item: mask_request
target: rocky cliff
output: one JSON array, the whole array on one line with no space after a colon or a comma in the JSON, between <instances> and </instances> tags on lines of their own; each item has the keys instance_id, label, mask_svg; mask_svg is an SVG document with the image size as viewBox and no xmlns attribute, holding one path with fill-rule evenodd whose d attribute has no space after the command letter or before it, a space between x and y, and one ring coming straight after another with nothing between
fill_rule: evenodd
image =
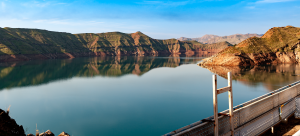
<instances>
[{"instance_id":1,"label":"rocky cliff","mask_svg":"<svg viewBox=\"0 0 300 136\"><path fill-rule=\"evenodd\" d=\"M80 56L99 56L110 55L114 56L125 55L137 55L141 56L146 55L171 54L193 54L209 52L209 53L214 52L215 53L231 45L231 44L225 42L219 43L216 45L202 44L195 41L186 41L182 42L178 40L174 39L160 40L154 39L140 32L129 34L118 32L99 33L97 34L92 33L74 34L59 32L53 32L45 30L33 29L7 28L0 28L0 61L24 60L58 58L72 58ZM216 46L220 43L220 47Z\"/></svg>"},{"instance_id":2,"label":"rocky cliff","mask_svg":"<svg viewBox=\"0 0 300 136\"><path fill-rule=\"evenodd\" d=\"M300 28L291 26L287 26L285 27L275 27L268 30L261 38L257 37L252 37L247 39L235 46L229 47L223 50L217 54L213 56L202 61L199 65L221 65L225 66L244 65L263 65L283 63L296 63L300 62Z\"/></svg>"}]
</instances>

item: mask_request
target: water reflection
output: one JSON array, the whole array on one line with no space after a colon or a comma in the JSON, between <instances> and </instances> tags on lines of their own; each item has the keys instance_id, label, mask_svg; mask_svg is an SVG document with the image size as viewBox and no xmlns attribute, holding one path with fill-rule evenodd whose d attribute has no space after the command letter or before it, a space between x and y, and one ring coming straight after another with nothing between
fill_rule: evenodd
<instances>
[{"instance_id":1,"label":"water reflection","mask_svg":"<svg viewBox=\"0 0 300 136\"><path fill-rule=\"evenodd\" d=\"M35 61L22 62L16 63L0 63L0 89L24 86L35 85L46 83L57 80L68 79L74 77L83 77L100 76L115 77L122 76L128 74L134 74L139 76L155 68L162 67L176 67L182 64L191 63L195 63L203 58L197 57L192 57L194 58L176 56L174 57L147 57L127 56L119 57L106 57L84 58L69 59L59 60Z\"/></svg>"},{"instance_id":2,"label":"water reflection","mask_svg":"<svg viewBox=\"0 0 300 136\"><path fill-rule=\"evenodd\" d=\"M227 79L227 72L232 72L233 78L233 80L236 80L246 85L251 86L257 86L261 84L268 90L271 91L275 90L281 87L296 81L300 80L300 64L277 64L279 65L259 66L251 66L247 67L233 66L201 66L220 76Z\"/></svg>"},{"instance_id":3,"label":"water reflection","mask_svg":"<svg viewBox=\"0 0 300 136\"><path fill-rule=\"evenodd\" d=\"M76 136L83 135L124 136L152 136L161 135L182 127L212 115L213 111L212 96L211 72L210 71L195 64L203 58L199 57L181 57L177 56L159 57L131 57L110 57L88 58L78 58L70 60L56 60L34 61L19 63L1 64L0 69L0 89L0 108L5 109L11 104L11 110L10 115L30 133L34 133L37 123L39 130L44 131L49 129L56 134L58 134L64 131ZM238 82L233 82L233 90L239 90L234 92L234 106L264 94L268 91L261 84L254 87L245 85ZM222 94L218 97L219 103L219 112L228 108L228 96ZM227 83L226 79L218 78L218 87L224 87Z\"/></svg>"}]
</instances>

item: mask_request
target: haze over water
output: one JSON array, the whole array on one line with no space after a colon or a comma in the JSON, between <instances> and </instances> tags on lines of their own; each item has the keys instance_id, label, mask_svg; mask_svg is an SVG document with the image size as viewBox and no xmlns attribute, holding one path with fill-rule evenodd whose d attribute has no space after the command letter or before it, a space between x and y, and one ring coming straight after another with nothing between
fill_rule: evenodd
<instances>
[{"instance_id":1,"label":"haze over water","mask_svg":"<svg viewBox=\"0 0 300 136\"><path fill-rule=\"evenodd\" d=\"M233 93L234 105L237 105L293 82L300 80L300 67L297 65L284 65L240 68L238 67L215 67L203 68L196 65L204 57L113 57L81 58L58 60L31 61L18 63L5 63L0 65L0 108L5 109L11 104L10 116L14 118L19 125L23 125L27 133L35 133L36 123L41 133L49 129L56 135L64 131L74 136L89 135L114 136L149 136L162 135L169 132L207 117L213 115L212 98L212 76L214 73L218 74L218 88L227 86L227 81L225 76L227 71L233 71ZM219 95L219 112L228 108L227 93Z\"/></svg>"}]
</instances>

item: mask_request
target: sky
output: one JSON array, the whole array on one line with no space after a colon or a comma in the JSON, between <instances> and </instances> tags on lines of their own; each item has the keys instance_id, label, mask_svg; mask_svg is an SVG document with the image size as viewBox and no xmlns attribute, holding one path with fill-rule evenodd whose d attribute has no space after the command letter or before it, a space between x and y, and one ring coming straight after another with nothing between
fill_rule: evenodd
<instances>
[{"instance_id":1,"label":"sky","mask_svg":"<svg viewBox=\"0 0 300 136\"><path fill-rule=\"evenodd\" d=\"M299 28L300 18L300 0L247 0L243 1L233 0L0 0L0 27L25 28L33 28L72 33L95 33L112 32L117 31L127 33L132 33L139 31L153 38L162 39L185 37L193 38L200 37L206 34L212 34L222 36L236 34L257 33L262 34L272 27L278 27L291 25Z\"/></svg>"}]
</instances>

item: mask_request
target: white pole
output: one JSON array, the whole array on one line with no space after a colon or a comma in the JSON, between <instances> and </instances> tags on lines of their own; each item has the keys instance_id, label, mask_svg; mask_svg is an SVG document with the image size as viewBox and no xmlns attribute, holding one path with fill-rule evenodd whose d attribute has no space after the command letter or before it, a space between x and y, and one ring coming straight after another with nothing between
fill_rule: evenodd
<instances>
[{"instance_id":1,"label":"white pole","mask_svg":"<svg viewBox=\"0 0 300 136\"><path fill-rule=\"evenodd\" d=\"M229 108L230 122L231 136L234 136L234 130L233 117L234 119L233 110L233 98L232 85L232 81L231 72L228 72L228 87L230 87L229 92L228 90L229 104Z\"/></svg>"}]
</instances>

